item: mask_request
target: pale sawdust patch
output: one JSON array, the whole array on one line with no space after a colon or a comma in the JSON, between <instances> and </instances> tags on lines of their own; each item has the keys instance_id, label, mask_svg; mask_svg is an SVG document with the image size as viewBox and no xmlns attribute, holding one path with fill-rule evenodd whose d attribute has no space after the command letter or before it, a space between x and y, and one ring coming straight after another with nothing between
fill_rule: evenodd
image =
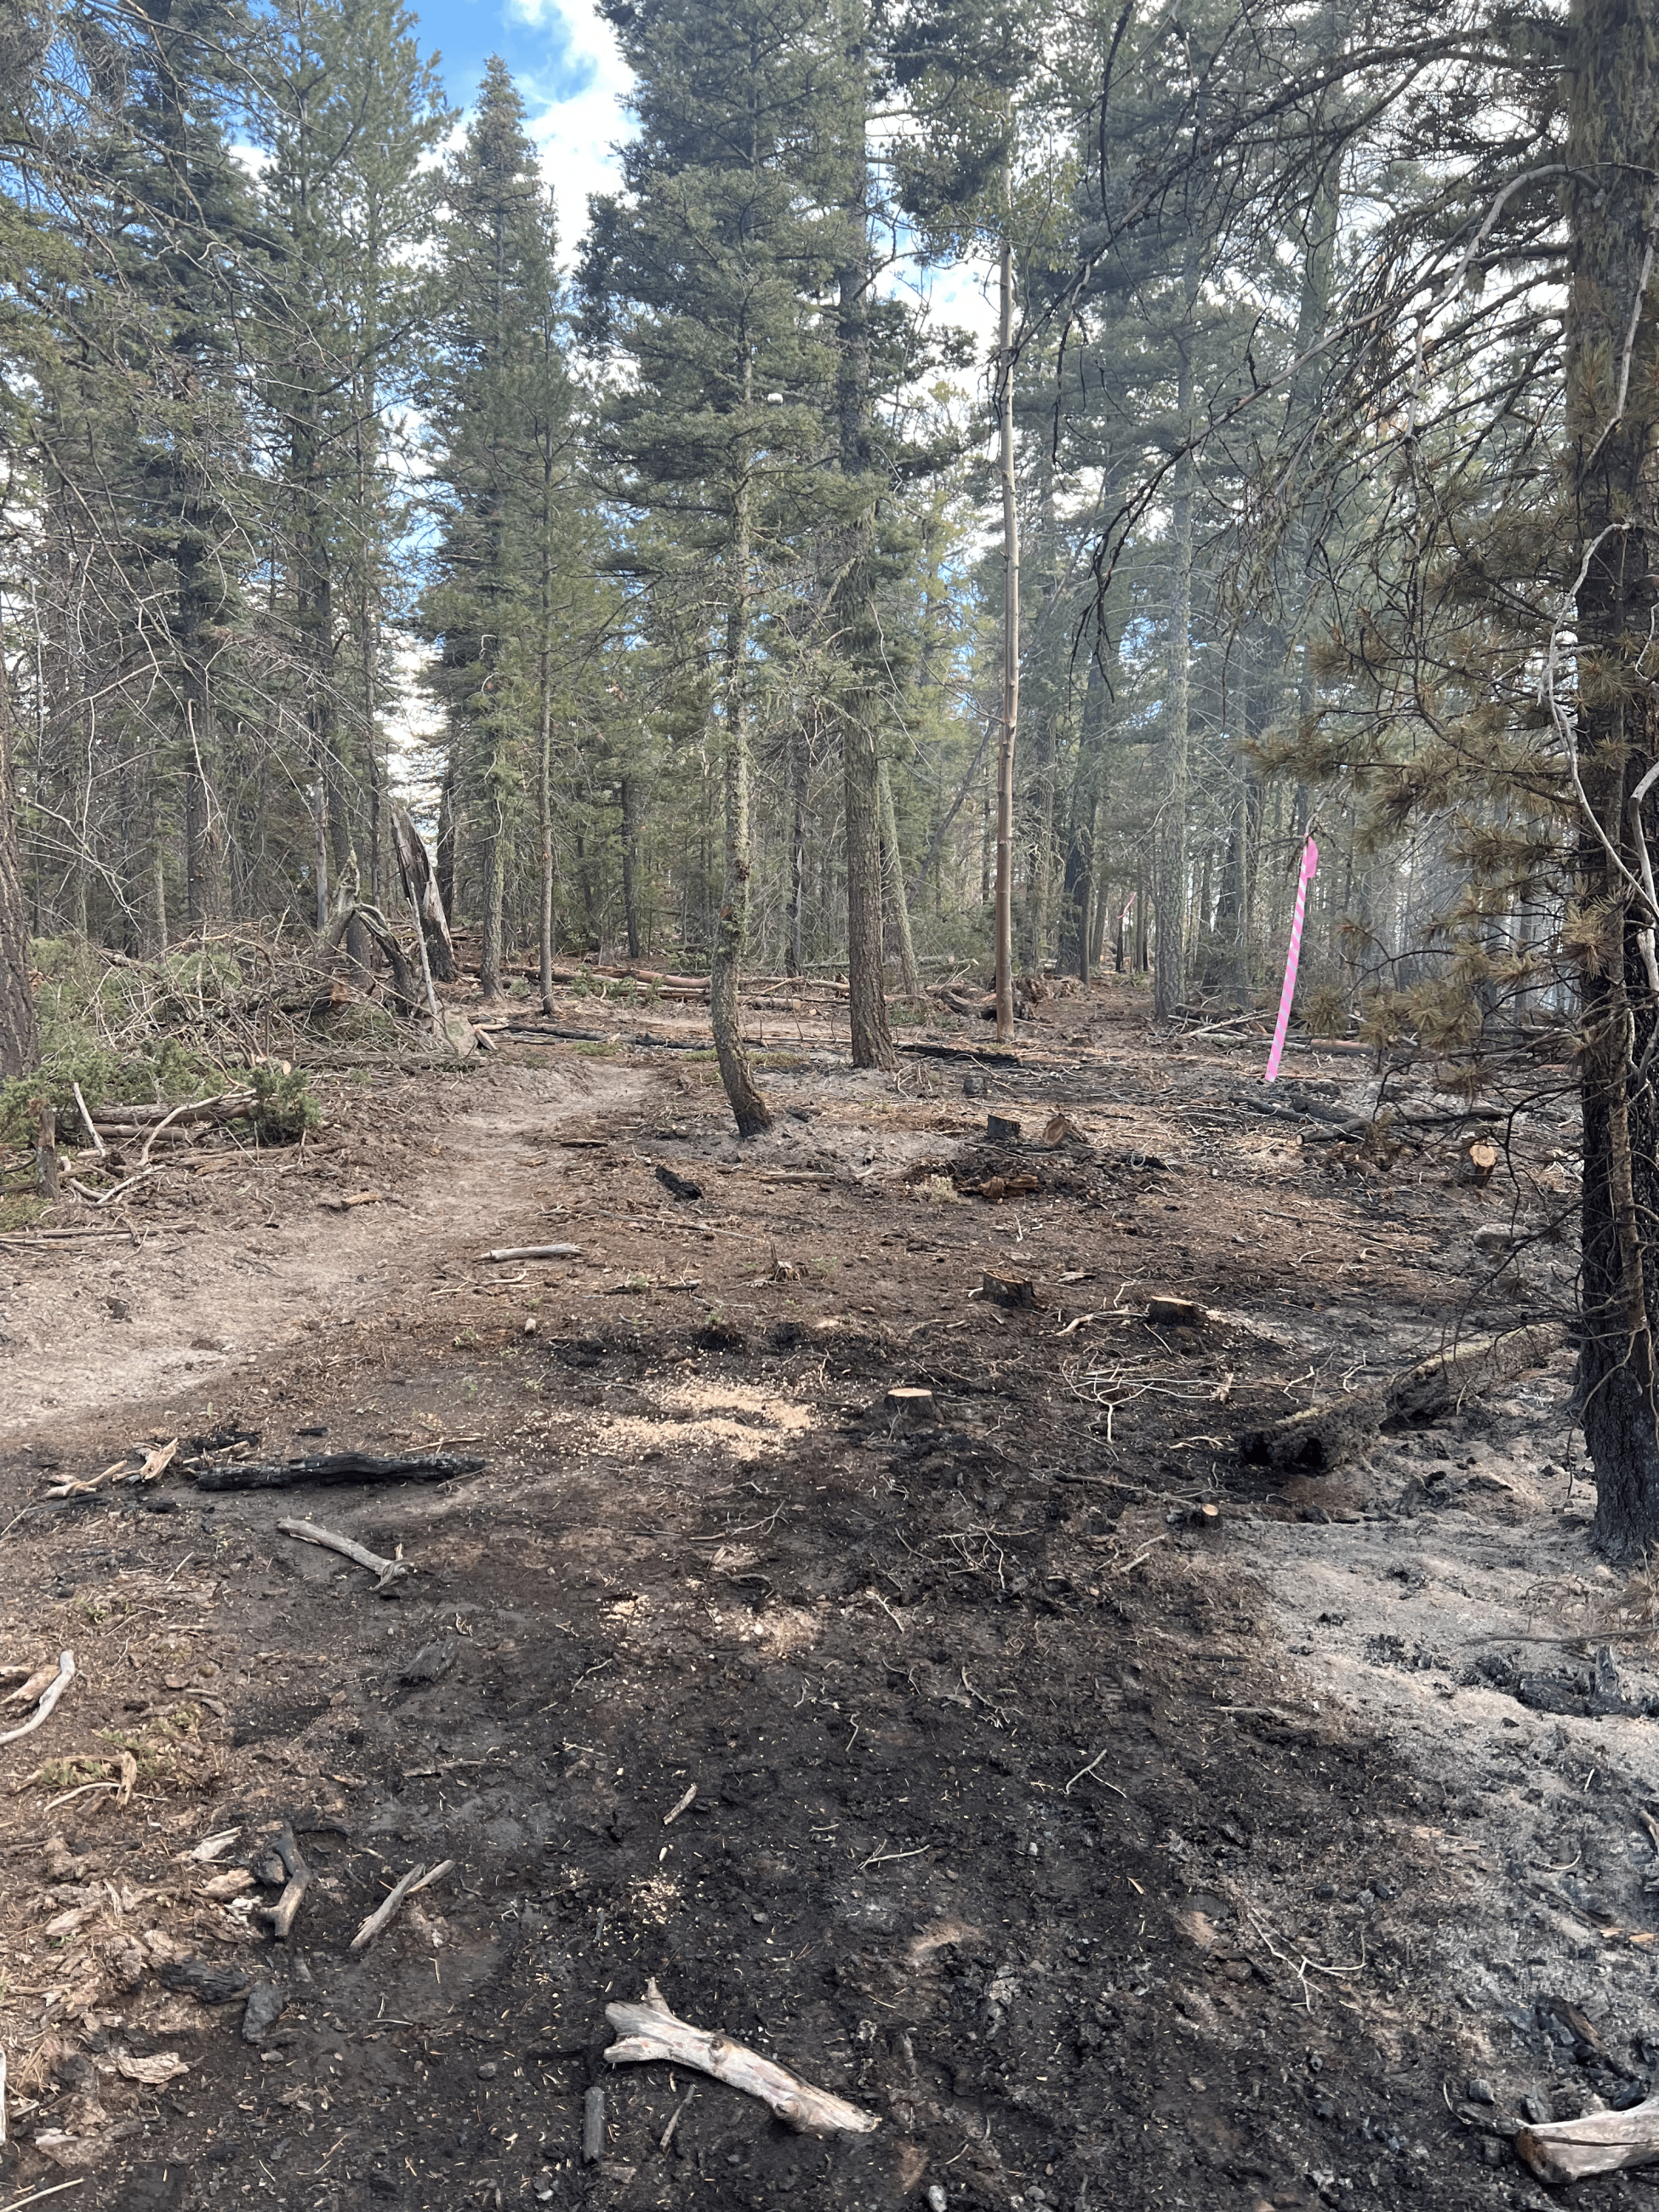
<instances>
[{"instance_id":1,"label":"pale sawdust patch","mask_svg":"<svg viewBox=\"0 0 1659 2212\"><path fill-rule=\"evenodd\" d=\"M661 1392L656 1400L659 1416L621 1415L610 1418L595 1432L592 1442L604 1454L645 1454L719 1447L744 1464L780 1454L790 1442L817 1426L817 1409L807 1404L775 1395L753 1385L717 1376L693 1376Z\"/></svg>"},{"instance_id":2,"label":"pale sawdust patch","mask_svg":"<svg viewBox=\"0 0 1659 2212\"><path fill-rule=\"evenodd\" d=\"M626 1893L633 1911L639 1920L647 1924L660 1926L665 1924L679 1904L681 1893L678 1883L665 1874L659 1873L635 1881L629 1885Z\"/></svg>"},{"instance_id":3,"label":"pale sawdust patch","mask_svg":"<svg viewBox=\"0 0 1659 2212\"><path fill-rule=\"evenodd\" d=\"M817 1642L822 1632L823 1623L818 1615L810 1607L782 1606L769 1609L744 1623L739 1631L739 1640L757 1644L769 1656L786 1658Z\"/></svg>"}]
</instances>

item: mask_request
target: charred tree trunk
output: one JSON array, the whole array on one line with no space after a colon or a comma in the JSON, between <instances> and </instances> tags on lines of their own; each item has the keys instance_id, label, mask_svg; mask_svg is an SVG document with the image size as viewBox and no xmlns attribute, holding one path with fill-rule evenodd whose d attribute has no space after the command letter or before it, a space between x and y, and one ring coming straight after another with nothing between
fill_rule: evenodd
<instances>
[{"instance_id":1,"label":"charred tree trunk","mask_svg":"<svg viewBox=\"0 0 1659 2212\"><path fill-rule=\"evenodd\" d=\"M1060 921L1059 968L1085 982L1090 981L1095 957L1093 916L1101 895L1096 843L1101 772L1107 723L1107 687L1097 647L1088 666L1062 876Z\"/></svg>"},{"instance_id":2,"label":"charred tree trunk","mask_svg":"<svg viewBox=\"0 0 1659 2212\"><path fill-rule=\"evenodd\" d=\"M1012 240L1005 234L1000 247L998 376L999 464L1002 505L1004 599L1002 652L1002 707L996 779L994 936L995 1035L1000 1042L1012 1042L1014 1020L1012 983L1012 848L1015 759L1018 717L1020 565L1014 434L1013 269Z\"/></svg>"},{"instance_id":3,"label":"charred tree trunk","mask_svg":"<svg viewBox=\"0 0 1659 2212\"><path fill-rule=\"evenodd\" d=\"M848 253L837 276L837 404L840 471L854 485L859 505L845 534L835 600L836 625L850 669L842 719L848 922L848 998L852 1065L855 1067L896 1067L886 1006L883 952L883 856L880 817L878 733L884 676L880 630L873 603L876 513L880 480L873 466L869 307L873 276L870 247L865 112L860 104L848 134L850 164L845 217ZM855 81L864 82L861 46L852 55Z\"/></svg>"},{"instance_id":4,"label":"charred tree trunk","mask_svg":"<svg viewBox=\"0 0 1659 2212\"><path fill-rule=\"evenodd\" d=\"M1659 805L1638 793L1659 757L1659 716L1639 663L1659 607L1659 331L1650 293L1655 257L1650 178L1659 163L1659 0L1577 0L1571 17L1566 81L1570 131L1564 194L1572 246L1566 331L1566 466L1582 576L1576 606L1577 700L1555 702L1561 738L1581 761L1580 910L1605 917L1582 984L1584 1152L1580 1390L1585 1434L1599 1492L1593 1540L1613 1559L1635 1560L1659 1540L1659 1401L1652 1324L1659 1279L1651 1224L1659 1218L1659 1098L1654 1088L1659 1037L1659 976L1655 960L1656 902L1647 838L1659 825Z\"/></svg>"}]
</instances>

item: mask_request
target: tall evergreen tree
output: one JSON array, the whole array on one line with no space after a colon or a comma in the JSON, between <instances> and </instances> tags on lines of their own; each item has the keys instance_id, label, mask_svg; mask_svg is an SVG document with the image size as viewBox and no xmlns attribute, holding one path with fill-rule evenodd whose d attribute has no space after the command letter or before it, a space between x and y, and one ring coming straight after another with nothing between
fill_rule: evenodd
<instances>
[{"instance_id":1,"label":"tall evergreen tree","mask_svg":"<svg viewBox=\"0 0 1659 2212\"><path fill-rule=\"evenodd\" d=\"M605 436L623 501L660 524L672 517L680 548L671 586L696 596L718 680L725 875L711 959L711 1014L722 1078L740 1134L755 1134L770 1124L739 1036L736 988L750 933L752 726L760 675L754 652L758 620L823 508L813 463L823 454L836 364L816 309L846 247L846 215L814 198L824 149L832 142L842 50L820 12L800 0L616 0L609 10L635 77L639 133L624 151L625 191L598 204L584 275L592 329L614 331L635 369L611 391Z\"/></svg>"},{"instance_id":2,"label":"tall evergreen tree","mask_svg":"<svg viewBox=\"0 0 1659 2212\"><path fill-rule=\"evenodd\" d=\"M523 665L526 651L550 682L544 626L550 617L545 558L556 523L548 499L571 399L556 335L559 324L553 207L525 127L523 103L503 64L495 58L488 64L474 116L447 179L441 276L446 299L428 392L442 521L424 618L441 652L434 681L449 717L450 785L477 857L481 988L490 996L501 985L507 863L535 761L539 773L550 742L544 686L539 712L526 715Z\"/></svg>"}]
</instances>

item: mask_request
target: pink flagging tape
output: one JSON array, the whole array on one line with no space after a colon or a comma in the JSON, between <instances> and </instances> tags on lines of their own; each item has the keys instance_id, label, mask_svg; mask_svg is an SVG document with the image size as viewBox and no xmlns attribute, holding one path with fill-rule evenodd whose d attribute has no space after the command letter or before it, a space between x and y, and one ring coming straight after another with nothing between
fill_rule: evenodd
<instances>
[{"instance_id":1,"label":"pink flagging tape","mask_svg":"<svg viewBox=\"0 0 1659 2212\"><path fill-rule=\"evenodd\" d=\"M1294 908L1283 988L1264 1083L1270 1084L1276 1080L1286 1038L1298 969L1309 885L1316 875L1318 863L1318 849L1311 835L1304 846Z\"/></svg>"}]
</instances>

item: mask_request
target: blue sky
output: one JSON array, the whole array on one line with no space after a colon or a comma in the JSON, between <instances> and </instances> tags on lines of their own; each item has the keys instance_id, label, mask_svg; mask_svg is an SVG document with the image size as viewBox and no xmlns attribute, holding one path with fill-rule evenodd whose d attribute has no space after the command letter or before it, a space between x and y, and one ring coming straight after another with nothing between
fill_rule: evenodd
<instances>
[{"instance_id":1,"label":"blue sky","mask_svg":"<svg viewBox=\"0 0 1659 2212\"><path fill-rule=\"evenodd\" d=\"M587 196L615 180L609 148L629 130L623 106L629 81L611 30L587 0L411 0L423 51L441 55L443 77L450 96L459 106L471 103L487 58L498 53L508 64L525 99L532 129L556 198L565 250L570 252L585 224Z\"/></svg>"},{"instance_id":2,"label":"blue sky","mask_svg":"<svg viewBox=\"0 0 1659 2212\"><path fill-rule=\"evenodd\" d=\"M630 81L611 30L589 0L411 0L423 51L439 52L450 98L464 107L472 100L485 62L493 52L504 58L520 87L546 176L556 194L563 258L573 258L586 225L588 195L612 186L618 176L611 149L630 129L624 105ZM989 341L993 319L984 291L985 269L967 266L930 273L923 282L938 313Z\"/></svg>"}]
</instances>

